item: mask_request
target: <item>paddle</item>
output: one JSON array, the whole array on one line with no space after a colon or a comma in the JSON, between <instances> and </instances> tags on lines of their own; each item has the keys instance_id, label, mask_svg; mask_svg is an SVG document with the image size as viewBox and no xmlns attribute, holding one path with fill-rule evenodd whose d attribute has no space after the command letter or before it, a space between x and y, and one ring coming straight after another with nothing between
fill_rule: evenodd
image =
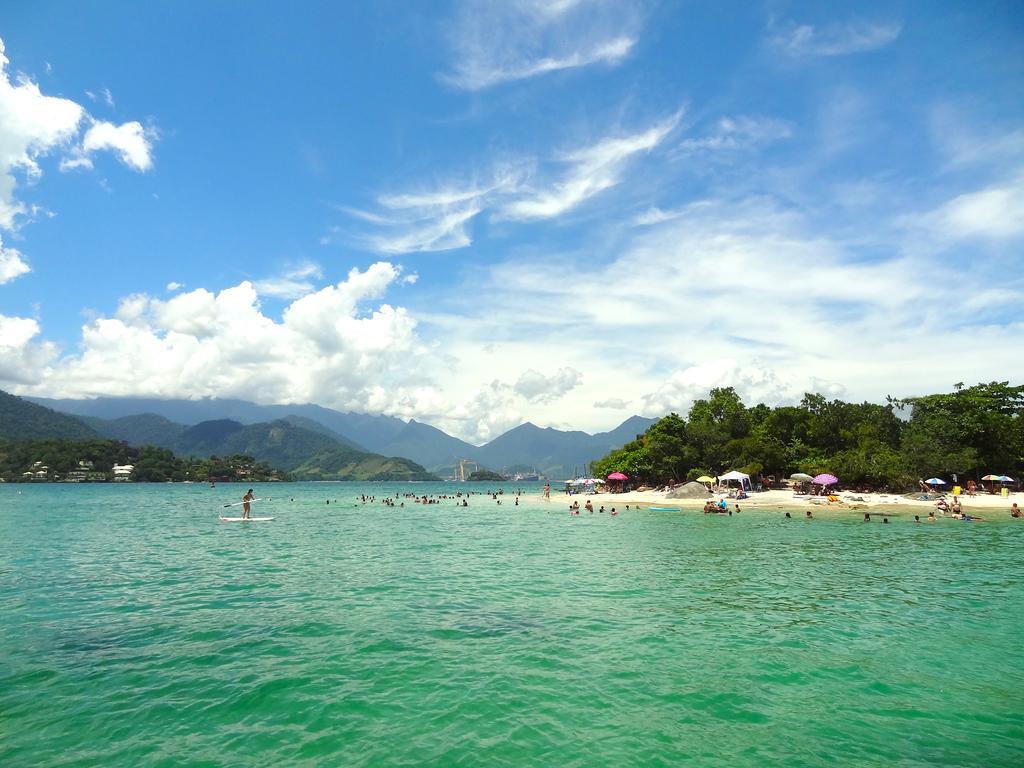
<instances>
[{"instance_id":1,"label":"paddle","mask_svg":"<svg viewBox=\"0 0 1024 768\"><path fill-rule=\"evenodd\" d=\"M240 506L246 503L251 503L262 500L261 498L255 498L249 500L222 505L226 508L236 506Z\"/></svg>"}]
</instances>

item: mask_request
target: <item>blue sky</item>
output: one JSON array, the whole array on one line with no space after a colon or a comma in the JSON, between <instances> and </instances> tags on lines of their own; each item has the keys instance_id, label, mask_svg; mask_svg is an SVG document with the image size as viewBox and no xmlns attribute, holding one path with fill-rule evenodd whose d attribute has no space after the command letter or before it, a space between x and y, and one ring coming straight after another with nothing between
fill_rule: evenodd
<instances>
[{"instance_id":1,"label":"blue sky","mask_svg":"<svg viewBox=\"0 0 1024 768\"><path fill-rule=\"evenodd\" d=\"M751 401L792 402L809 389L856 400L943 390L960 381L1021 379L1021 246L1024 239L1024 17L1017 3L717 3L711 2L509 2L333 4L36 3L8 5L0 16L5 59L0 104L0 388L45 396L234 396L265 402L300 402L421 419L478 442L521 422L599 430L632 415L684 410L711 386L732 385Z\"/></svg>"}]
</instances>

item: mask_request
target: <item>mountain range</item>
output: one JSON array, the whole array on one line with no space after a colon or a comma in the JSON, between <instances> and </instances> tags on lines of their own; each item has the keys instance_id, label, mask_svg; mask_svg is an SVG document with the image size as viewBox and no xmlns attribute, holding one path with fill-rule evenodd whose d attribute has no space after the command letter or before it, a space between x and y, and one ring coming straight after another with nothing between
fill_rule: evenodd
<instances>
[{"instance_id":1,"label":"mountain range","mask_svg":"<svg viewBox=\"0 0 1024 768\"><path fill-rule=\"evenodd\" d=\"M294 429L317 433L351 449L391 457L404 457L438 474L449 475L460 460L469 460L489 469L510 472L536 470L556 480L586 470L586 465L643 433L655 420L634 415L611 431L596 434L539 427L527 422L478 447L415 419L406 422L395 417L341 412L311 404L287 405L263 405L231 399L173 400L101 397L87 400L25 398L54 410L81 417L83 422L102 434L133 443L148 442L170 446L189 428L207 422L229 421L244 426L287 423Z\"/></svg>"},{"instance_id":2,"label":"mountain range","mask_svg":"<svg viewBox=\"0 0 1024 768\"><path fill-rule=\"evenodd\" d=\"M297 479L364 480L429 480L437 478L415 462L400 457L387 457L362 450L318 423L295 417L246 425L227 419L207 420L194 425L182 425L156 414L140 414L111 419L67 415L0 391L0 440L40 440L58 438L79 441L107 438L138 446L151 445L169 449L178 455L196 457L245 455L289 473Z\"/></svg>"}]
</instances>

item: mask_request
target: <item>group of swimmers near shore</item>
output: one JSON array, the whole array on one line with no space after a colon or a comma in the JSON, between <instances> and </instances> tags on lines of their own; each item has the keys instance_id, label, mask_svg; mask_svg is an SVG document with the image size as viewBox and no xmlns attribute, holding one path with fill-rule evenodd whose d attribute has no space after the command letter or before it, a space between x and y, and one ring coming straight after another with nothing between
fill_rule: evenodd
<instances>
[{"instance_id":1,"label":"group of swimmers near shore","mask_svg":"<svg viewBox=\"0 0 1024 768\"><path fill-rule=\"evenodd\" d=\"M498 505L502 504L505 492L502 488L497 491L460 491L454 494L428 494L420 495L413 493L397 494L393 497L385 497L378 502L385 506L404 508L406 500L416 504L435 505L453 501L455 506L468 507L470 498L474 496L488 497ZM373 504L378 503L376 496L362 494L356 498L360 505ZM512 494L514 501L512 506L519 507L522 490L517 490Z\"/></svg>"},{"instance_id":2,"label":"group of swimmers near shore","mask_svg":"<svg viewBox=\"0 0 1024 768\"><path fill-rule=\"evenodd\" d=\"M570 516L579 516L581 509L578 501L574 501L569 507L569 512ZM594 514L595 511L592 500L587 499L583 508L586 511L590 514ZM617 508L611 507L609 514L612 516L618 516ZM597 513L602 514L606 512L605 506L601 505ZM625 506L626 511L630 509L630 505ZM636 505L636 510L640 509L639 505Z\"/></svg>"}]
</instances>

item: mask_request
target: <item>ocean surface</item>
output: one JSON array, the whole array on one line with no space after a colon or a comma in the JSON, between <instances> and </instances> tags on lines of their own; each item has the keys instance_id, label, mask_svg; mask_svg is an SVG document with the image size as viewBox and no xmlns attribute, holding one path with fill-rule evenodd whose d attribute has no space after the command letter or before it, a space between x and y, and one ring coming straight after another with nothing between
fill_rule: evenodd
<instances>
[{"instance_id":1,"label":"ocean surface","mask_svg":"<svg viewBox=\"0 0 1024 768\"><path fill-rule=\"evenodd\" d=\"M246 489L237 485L0 485L0 765L7 766L459 766L637 766L1024 765L1024 524L1018 522L914 524L901 515L888 525L851 519L783 520L781 513L749 510L737 516L625 511L569 517L563 496L544 504L537 484L506 485L503 503L473 495L469 506L359 503L355 496L483 490L489 485L308 483L259 486L254 514L276 516L271 523L221 524L217 515ZM526 492L517 508L511 491L518 486Z\"/></svg>"}]
</instances>

